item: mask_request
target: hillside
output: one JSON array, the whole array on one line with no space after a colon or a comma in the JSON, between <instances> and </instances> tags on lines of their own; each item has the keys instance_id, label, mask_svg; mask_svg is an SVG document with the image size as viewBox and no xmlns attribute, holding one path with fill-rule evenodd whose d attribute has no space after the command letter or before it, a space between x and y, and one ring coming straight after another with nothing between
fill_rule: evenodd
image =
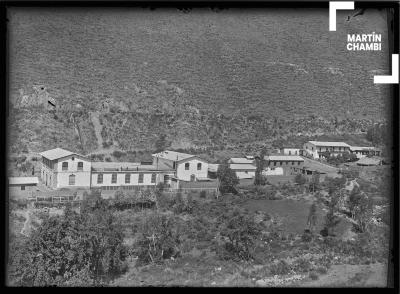
<instances>
[{"instance_id":1,"label":"hillside","mask_svg":"<svg viewBox=\"0 0 400 294\"><path fill-rule=\"evenodd\" d=\"M175 10L79 9L15 9L9 15L10 101L12 105L9 126L12 151L17 153L27 149L35 152L59 146L87 153L109 148L128 150L152 150L161 134L167 134L167 145L173 148L223 147L279 138L299 133L313 135L324 133L359 132L372 124L385 118L388 101L388 86L373 85L373 74L386 72L389 67L387 52L386 18L383 12L367 10L363 16L346 21L347 15L344 11L338 14L338 32L328 32L328 11L315 9L228 10L217 13L199 9L187 14ZM382 33L382 52L350 52L345 49L347 33L372 33ZM42 106L50 99L58 108L54 111ZM40 98L39 105L28 105Z\"/></svg>"}]
</instances>

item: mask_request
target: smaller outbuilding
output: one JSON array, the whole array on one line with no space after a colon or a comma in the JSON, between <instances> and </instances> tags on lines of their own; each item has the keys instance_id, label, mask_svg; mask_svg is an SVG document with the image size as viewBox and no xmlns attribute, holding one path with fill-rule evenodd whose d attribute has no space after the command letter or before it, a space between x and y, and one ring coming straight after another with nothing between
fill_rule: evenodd
<instances>
[{"instance_id":1,"label":"smaller outbuilding","mask_svg":"<svg viewBox=\"0 0 400 294\"><path fill-rule=\"evenodd\" d=\"M9 177L8 179L9 193L10 197L28 197L32 195L32 192L37 190L37 188L39 181L38 177Z\"/></svg>"}]
</instances>

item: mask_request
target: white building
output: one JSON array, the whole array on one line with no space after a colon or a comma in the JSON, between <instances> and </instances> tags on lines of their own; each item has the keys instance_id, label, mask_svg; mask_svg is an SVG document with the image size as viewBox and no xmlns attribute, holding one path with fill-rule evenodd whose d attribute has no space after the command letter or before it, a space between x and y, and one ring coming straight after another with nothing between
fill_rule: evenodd
<instances>
[{"instance_id":1,"label":"white building","mask_svg":"<svg viewBox=\"0 0 400 294\"><path fill-rule=\"evenodd\" d=\"M380 156L380 150L377 149L373 147L365 147L351 146L350 148L350 152L356 155L358 159L363 158L369 156L367 155L376 156Z\"/></svg>"},{"instance_id":2,"label":"white building","mask_svg":"<svg viewBox=\"0 0 400 294\"><path fill-rule=\"evenodd\" d=\"M9 177L8 179L9 193L10 198L12 198L27 197L32 196L32 192L36 191L39 181L38 177Z\"/></svg>"},{"instance_id":3,"label":"white building","mask_svg":"<svg viewBox=\"0 0 400 294\"><path fill-rule=\"evenodd\" d=\"M305 153L310 155L314 158L321 158L321 153L326 152L330 152L330 154L335 155L346 152L350 152L350 145L347 144L343 142L329 142L313 141L309 141L304 144L303 148L305 152Z\"/></svg>"},{"instance_id":4,"label":"white building","mask_svg":"<svg viewBox=\"0 0 400 294\"><path fill-rule=\"evenodd\" d=\"M171 186L174 175L174 170L162 164L157 166L137 163L125 162L92 162L91 183L91 188L100 188L103 190L116 190L120 188L124 190L131 190L142 187L155 186L160 183L163 183Z\"/></svg>"},{"instance_id":5,"label":"white building","mask_svg":"<svg viewBox=\"0 0 400 294\"><path fill-rule=\"evenodd\" d=\"M58 148L39 153L42 157L41 172L41 179L46 186L54 189L67 187L72 188L86 188L90 187L91 162L84 156L70 151Z\"/></svg>"},{"instance_id":6,"label":"white building","mask_svg":"<svg viewBox=\"0 0 400 294\"><path fill-rule=\"evenodd\" d=\"M207 179L208 173L208 164L206 161L195 155L194 155L167 150L159 153L153 154L153 165L157 167L158 165L162 164L173 170L175 174L174 175L178 180L189 181L195 181L205 179Z\"/></svg>"},{"instance_id":7,"label":"white building","mask_svg":"<svg viewBox=\"0 0 400 294\"><path fill-rule=\"evenodd\" d=\"M293 147L282 147L280 150L280 154L289 155L300 155L300 152L301 148Z\"/></svg>"},{"instance_id":8,"label":"white building","mask_svg":"<svg viewBox=\"0 0 400 294\"><path fill-rule=\"evenodd\" d=\"M233 170L238 178L239 179L250 179L255 177L256 166L252 164L246 163L230 163L229 166L229 168Z\"/></svg>"},{"instance_id":9,"label":"white building","mask_svg":"<svg viewBox=\"0 0 400 294\"><path fill-rule=\"evenodd\" d=\"M249 157L251 158L230 158L228 161L229 164L254 164L255 160L256 159Z\"/></svg>"}]
</instances>

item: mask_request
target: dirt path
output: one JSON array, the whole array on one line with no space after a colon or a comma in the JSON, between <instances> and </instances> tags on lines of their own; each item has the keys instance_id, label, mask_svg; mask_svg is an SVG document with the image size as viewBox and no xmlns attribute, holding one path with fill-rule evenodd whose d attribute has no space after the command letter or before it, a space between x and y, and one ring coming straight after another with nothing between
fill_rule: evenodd
<instances>
[{"instance_id":1,"label":"dirt path","mask_svg":"<svg viewBox=\"0 0 400 294\"><path fill-rule=\"evenodd\" d=\"M26 219L24 223L23 227L21 231L21 234L28 237L29 236L31 220L30 210L28 208L25 212L24 210L24 216Z\"/></svg>"},{"instance_id":2,"label":"dirt path","mask_svg":"<svg viewBox=\"0 0 400 294\"><path fill-rule=\"evenodd\" d=\"M98 149L98 150L102 150L103 148L103 139L101 134L102 128L102 126L99 119L99 113L97 112L91 112L90 115L91 120L94 126L95 134L97 139Z\"/></svg>"},{"instance_id":3,"label":"dirt path","mask_svg":"<svg viewBox=\"0 0 400 294\"><path fill-rule=\"evenodd\" d=\"M303 287L386 287L387 266L381 263L375 263L377 264L363 265L352 265L348 264L342 265L333 265L325 275L321 275L318 280L307 280L303 282L299 282L296 286Z\"/></svg>"}]
</instances>

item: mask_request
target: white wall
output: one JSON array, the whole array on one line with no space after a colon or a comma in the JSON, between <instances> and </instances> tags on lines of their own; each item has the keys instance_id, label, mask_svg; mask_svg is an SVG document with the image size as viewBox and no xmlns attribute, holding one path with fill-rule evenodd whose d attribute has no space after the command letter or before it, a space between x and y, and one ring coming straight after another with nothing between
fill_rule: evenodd
<instances>
[{"instance_id":1,"label":"white wall","mask_svg":"<svg viewBox=\"0 0 400 294\"><path fill-rule=\"evenodd\" d=\"M117 173L117 183L111 183L112 177L112 172L103 173L103 183L99 184L97 182L99 172L92 172L92 187L113 186L141 186L156 185L161 182L164 182L164 175L169 175L170 177L174 175L173 173L156 173L156 179L155 183L151 183L151 178L153 173L149 172L142 173L143 175L143 183L139 183L139 173L131 173L130 179L130 183L125 183L125 173Z\"/></svg>"},{"instance_id":2,"label":"white wall","mask_svg":"<svg viewBox=\"0 0 400 294\"><path fill-rule=\"evenodd\" d=\"M65 187L69 188L78 187L84 187L89 188L90 186L90 172L88 171L86 172L62 172L56 173L57 179L57 183L56 188L60 188ZM69 185L69 176L71 175L75 175L75 184L73 185Z\"/></svg>"},{"instance_id":3,"label":"white wall","mask_svg":"<svg viewBox=\"0 0 400 294\"><path fill-rule=\"evenodd\" d=\"M235 171L236 175L239 179L245 179L254 178L255 176L255 171Z\"/></svg>"},{"instance_id":4,"label":"white wall","mask_svg":"<svg viewBox=\"0 0 400 294\"><path fill-rule=\"evenodd\" d=\"M283 175L284 173L284 171L282 167L277 167L273 169L272 169L268 167L268 168L265 169L262 173L262 174L266 176L271 175Z\"/></svg>"},{"instance_id":5,"label":"white wall","mask_svg":"<svg viewBox=\"0 0 400 294\"><path fill-rule=\"evenodd\" d=\"M83 172L89 172L91 169L91 162L84 159L75 155L72 155L58 160L54 167L55 171L59 172L63 172L62 167L62 163L67 161L68 165L68 172L77 172L78 170L78 162L83 162ZM74 157L74 160L72 160L72 157Z\"/></svg>"},{"instance_id":6,"label":"white wall","mask_svg":"<svg viewBox=\"0 0 400 294\"><path fill-rule=\"evenodd\" d=\"M176 174L177 178L181 180L190 181L191 179L191 175L193 174L197 178L207 178L208 172L208 163L202 161L195 158L190 160L185 161L177 163L177 169ZM189 162L189 170L185 170L185 164ZM197 170L197 164L201 162L201 170Z\"/></svg>"},{"instance_id":7,"label":"white wall","mask_svg":"<svg viewBox=\"0 0 400 294\"><path fill-rule=\"evenodd\" d=\"M283 153L283 154L288 155L299 155L300 153L300 149L298 148L284 148L282 149Z\"/></svg>"},{"instance_id":8,"label":"white wall","mask_svg":"<svg viewBox=\"0 0 400 294\"><path fill-rule=\"evenodd\" d=\"M309 142L306 142L303 147L303 148L307 154L308 154L314 157L314 158L318 158L318 154L317 149L315 145Z\"/></svg>"}]
</instances>

